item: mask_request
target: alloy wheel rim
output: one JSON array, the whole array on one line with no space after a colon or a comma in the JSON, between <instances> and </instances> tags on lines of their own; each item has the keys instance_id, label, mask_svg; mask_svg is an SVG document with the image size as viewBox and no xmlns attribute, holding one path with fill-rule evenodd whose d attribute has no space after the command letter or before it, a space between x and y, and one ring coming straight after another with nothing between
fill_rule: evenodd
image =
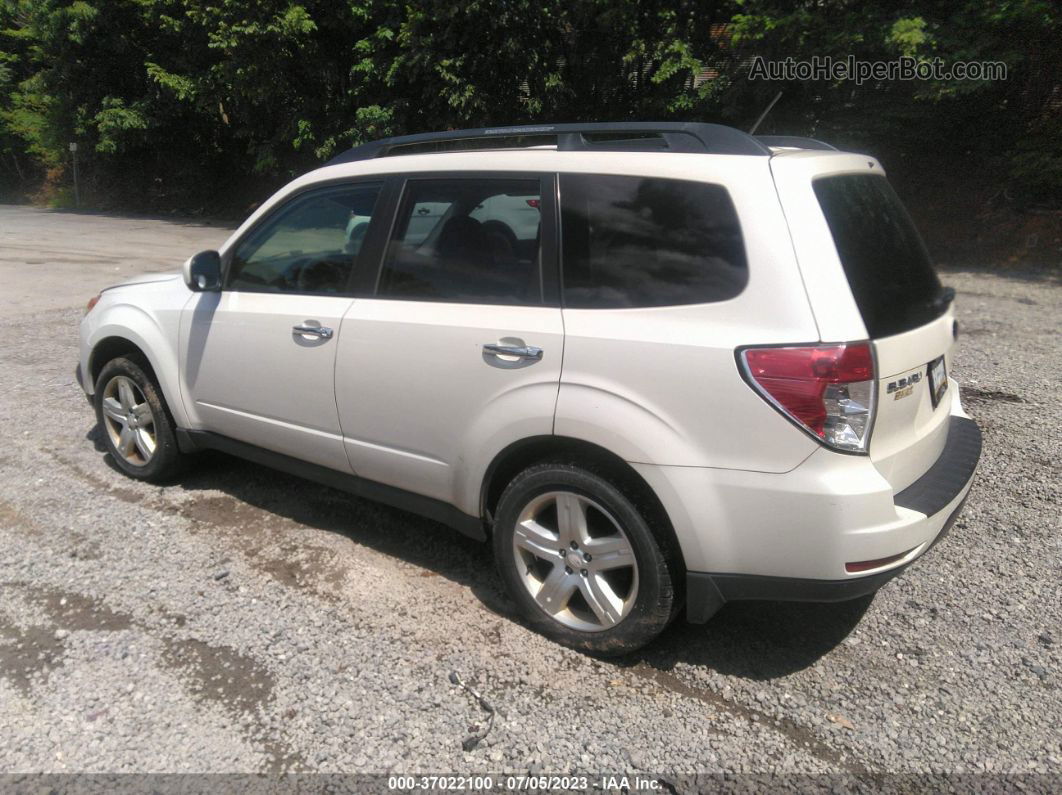
<instances>
[{"instance_id":1,"label":"alloy wheel rim","mask_svg":"<svg viewBox=\"0 0 1062 795\"><path fill-rule=\"evenodd\" d=\"M513 536L512 550L522 582L541 609L564 626L583 632L603 631L614 627L628 616L636 601L638 589L638 567L633 547L617 519L598 503L584 495L569 491L552 491L534 497L520 512Z\"/></svg>"},{"instance_id":2,"label":"alloy wheel rim","mask_svg":"<svg viewBox=\"0 0 1062 795\"><path fill-rule=\"evenodd\" d=\"M143 392L131 378L118 374L109 380L104 389L102 403L104 425L114 450L124 460L131 465L140 467L145 466L150 462L156 450L155 419Z\"/></svg>"}]
</instances>

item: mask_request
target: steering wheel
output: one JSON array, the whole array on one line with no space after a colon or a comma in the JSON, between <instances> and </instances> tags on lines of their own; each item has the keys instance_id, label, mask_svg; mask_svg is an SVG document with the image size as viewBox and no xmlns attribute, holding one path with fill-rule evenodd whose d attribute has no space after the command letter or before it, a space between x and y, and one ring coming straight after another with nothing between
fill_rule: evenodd
<instances>
[{"instance_id":1,"label":"steering wheel","mask_svg":"<svg viewBox=\"0 0 1062 795\"><path fill-rule=\"evenodd\" d=\"M302 260L298 263L297 282L297 287L300 291L309 292L336 292L342 287L343 269L335 262L328 259L321 259L316 261Z\"/></svg>"}]
</instances>

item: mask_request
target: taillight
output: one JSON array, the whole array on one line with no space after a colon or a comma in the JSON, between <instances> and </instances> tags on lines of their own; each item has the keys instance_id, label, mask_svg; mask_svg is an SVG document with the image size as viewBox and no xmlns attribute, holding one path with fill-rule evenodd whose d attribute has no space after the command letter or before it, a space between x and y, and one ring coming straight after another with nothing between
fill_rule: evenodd
<instances>
[{"instance_id":1,"label":"taillight","mask_svg":"<svg viewBox=\"0 0 1062 795\"><path fill-rule=\"evenodd\" d=\"M86 311L86 316L96 306L102 296L102 292L92 298L87 302Z\"/></svg>"},{"instance_id":2,"label":"taillight","mask_svg":"<svg viewBox=\"0 0 1062 795\"><path fill-rule=\"evenodd\" d=\"M867 453L873 419L875 392L874 361L869 343L846 343L842 344L791 347L757 347L740 350L740 360L750 383L761 395L807 432L831 447L850 452Z\"/></svg>"}]
</instances>

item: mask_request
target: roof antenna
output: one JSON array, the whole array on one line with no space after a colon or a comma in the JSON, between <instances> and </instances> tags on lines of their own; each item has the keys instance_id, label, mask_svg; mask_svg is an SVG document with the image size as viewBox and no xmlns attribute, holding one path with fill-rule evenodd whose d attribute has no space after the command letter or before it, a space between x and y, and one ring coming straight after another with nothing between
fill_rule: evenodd
<instances>
[{"instance_id":1,"label":"roof antenna","mask_svg":"<svg viewBox=\"0 0 1062 795\"><path fill-rule=\"evenodd\" d=\"M748 134L753 135L765 118L773 108L774 106L782 96L782 92L779 91L757 119L756 121L749 130Z\"/></svg>"}]
</instances>

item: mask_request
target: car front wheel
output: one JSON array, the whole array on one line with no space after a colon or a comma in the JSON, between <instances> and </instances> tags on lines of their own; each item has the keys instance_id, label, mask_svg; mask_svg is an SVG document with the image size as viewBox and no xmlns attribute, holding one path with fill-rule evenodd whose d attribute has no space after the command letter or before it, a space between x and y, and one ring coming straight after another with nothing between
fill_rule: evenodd
<instances>
[{"instance_id":1,"label":"car front wheel","mask_svg":"<svg viewBox=\"0 0 1062 795\"><path fill-rule=\"evenodd\" d=\"M94 404L106 447L118 467L130 477L155 482L168 480L178 473L184 462L176 441L174 421L163 401L160 389L152 376L146 361L134 354L113 359L103 367L95 385Z\"/></svg>"},{"instance_id":2,"label":"car front wheel","mask_svg":"<svg viewBox=\"0 0 1062 795\"><path fill-rule=\"evenodd\" d=\"M612 482L593 472L568 464L543 464L529 468L515 478L499 500L493 543L498 567L509 592L529 622L544 635L578 650L604 655L620 654L640 648L666 627L674 611L674 588L667 560L651 528L634 504Z\"/></svg>"}]
</instances>

